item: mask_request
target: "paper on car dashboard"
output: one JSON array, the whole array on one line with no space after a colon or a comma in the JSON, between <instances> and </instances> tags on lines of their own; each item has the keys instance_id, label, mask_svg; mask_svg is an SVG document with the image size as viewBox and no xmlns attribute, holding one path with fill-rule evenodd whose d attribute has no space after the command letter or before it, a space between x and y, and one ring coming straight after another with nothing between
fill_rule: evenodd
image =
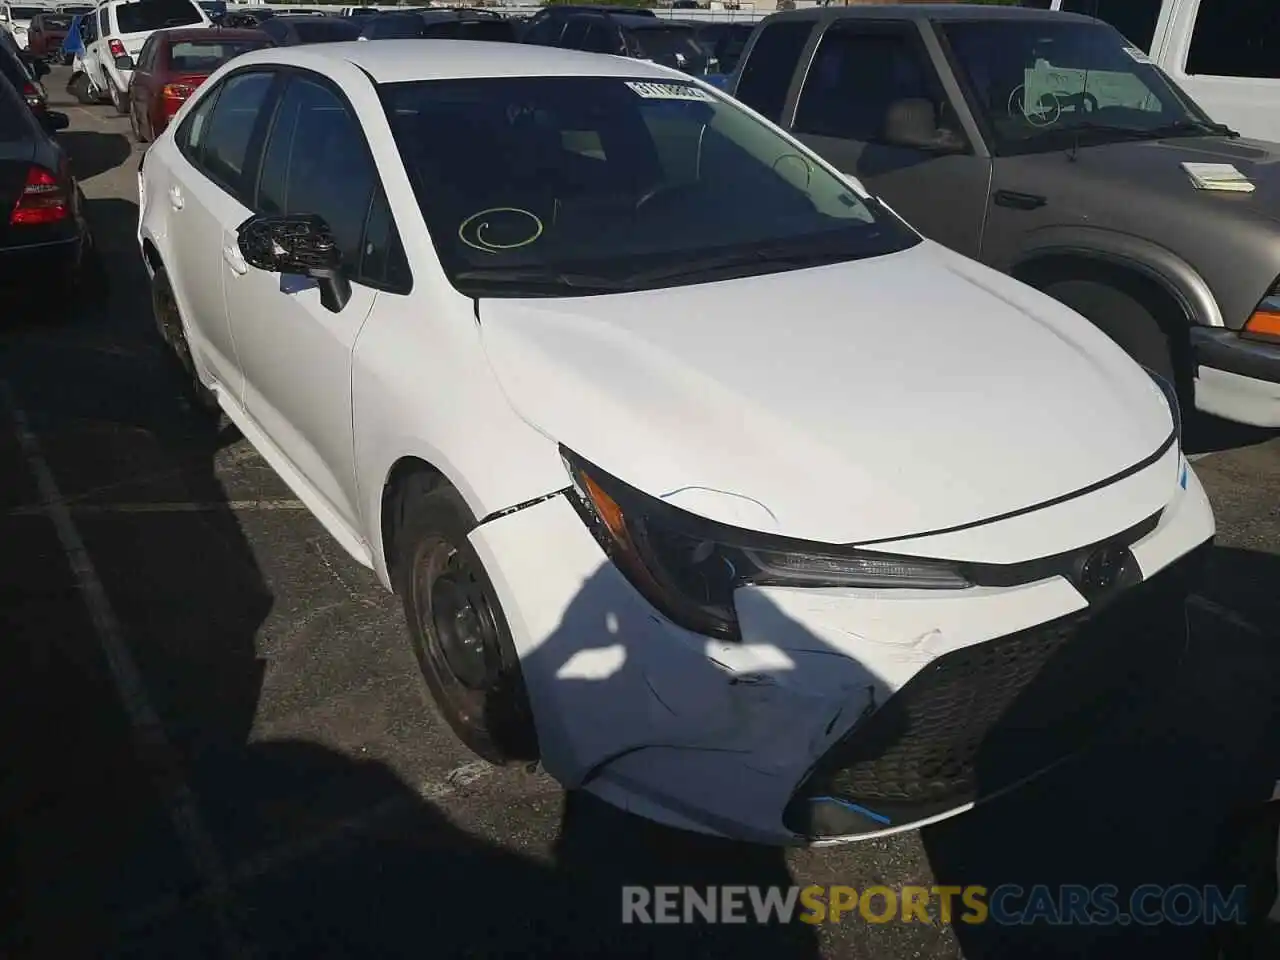
<instances>
[{"instance_id":1,"label":"paper on car dashboard","mask_svg":"<svg viewBox=\"0 0 1280 960\"><path fill-rule=\"evenodd\" d=\"M1042 102L1046 97L1056 98L1077 96L1086 91L1095 99L1099 107L1125 107L1138 110L1159 109L1159 105L1151 92L1138 76L1124 72L1101 71L1056 67L1041 59L1034 68L1024 71L1024 109L1029 112L1043 109Z\"/></svg>"}]
</instances>

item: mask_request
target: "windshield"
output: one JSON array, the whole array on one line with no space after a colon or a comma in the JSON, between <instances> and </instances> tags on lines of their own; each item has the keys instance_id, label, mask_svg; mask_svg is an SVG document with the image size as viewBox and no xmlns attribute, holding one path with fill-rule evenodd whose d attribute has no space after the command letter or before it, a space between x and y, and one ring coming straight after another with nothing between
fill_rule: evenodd
<instances>
[{"instance_id":1,"label":"windshield","mask_svg":"<svg viewBox=\"0 0 1280 960\"><path fill-rule=\"evenodd\" d=\"M971 90L970 99L993 137L996 151L1003 154L1058 149L1078 138L1083 143L1119 138L1170 135L1185 127L1187 133L1206 132L1200 128L1212 121L1140 51L1129 44L1115 29L1102 23L1037 21L974 21L939 25Z\"/></svg>"},{"instance_id":2,"label":"windshield","mask_svg":"<svg viewBox=\"0 0 1280 960\"><path fill-rule=\"evenodd\" d=\"M46 30L66 30L69 26L71 17L63 15L56 15L44 14L41 18L41 22Z\"/></svg>"},{"instance_id":3,"label":"windshield","mask_svg":"<svg viewBox=\"0 0 1280 960\"><path fill-rule=\"evenodd\" d=\"M301 43L341 42L356 39L359 35L360 31L358 26L346 20L324 20L318 18L314 20L300 19L291 23Z\"/></svg>"},{"instance_id":4,"label":"windshield","mask_svg":"<svg viewBox=\"0 0 1280 960\"><path fill-rule=\"evenodd\" d=\"M242 40L184 41L173 43L170 52L170 71L177 73L210 74L228 60L243 53L262 48L267 44L263 41Z\"/></svg>"},{"instance_id":5,"label":"windshield","mask_svg":"<svg viewBox=\"0 0 1280 960\"><path fill-rule=\"evenodd\" d=\"M118 34L127 34L147 32L165 28L195 24L204 22L196 5L188 0L138 0L138 2L117 5L114 10Z\"/></svg>"},{"instance_id":6,"label":"windshield","mask_svg":"<svg viewBox=\"0 0 1280 960\"><path fill-rule=\"evenodd\" d=\"M14 6L9 8L12 19L20 21L29 21L45 11L49 8L40 7Z\"/></svg>"},{"instance_id":7,"label":"windshield","mask_svg":"<svg viewBox=\"0 0 1280 960\"><path fill-rule=\"evenodd\" d=\"M628 32L629 45L634 45L633 56L685 71L701 73L706 69L706 53L698 43L693 28L669 27L635 29Z\"/></svg>"},{"instance_id":8,"label":"windshield","mask_svg":"<svg viewBox=\"0 0 1280 960\"><path fill-rule=\"evenodd\" d=\"M731 103L690 84L589 77L521 77L409 82L383 86L383 100L397 145L444 267L455 287L470 295L518 296L561 295L662 286L858 259L898 251L920 242L918 236L873 200L866 200L796 147Z\"/></svg>"}]
</instances>

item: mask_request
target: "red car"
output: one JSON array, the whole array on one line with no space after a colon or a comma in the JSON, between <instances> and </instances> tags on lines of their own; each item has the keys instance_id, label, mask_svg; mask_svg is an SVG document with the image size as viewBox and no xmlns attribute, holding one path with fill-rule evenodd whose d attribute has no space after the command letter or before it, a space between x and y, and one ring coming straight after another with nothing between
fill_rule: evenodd
<instances>
[{"instance_id":1,"label":"red car","mask_svg":"<svg viewBox=\"0 0 1280 960\"><path fill-rule=\"evenodd\" d=\"M132 132L137 142L147 142L160 134L183 104L208 76L228 60L243 53L272 45L270 39L258 30L221 28L180 28L157 31L146 41L135 64L128 94Z\"/></svg>"},{"instance_id":2,"label":"red car","mask_svg":"<svg viewBox=\"0 0 1280 960\"><path fill-rule=\"evenodd\" d=\"M63 14L52 10L40 14L33 18L28 29L28 52L34 57L48 59L59 55L72 18L70 14Z\"/></svg>"}]
</instances>

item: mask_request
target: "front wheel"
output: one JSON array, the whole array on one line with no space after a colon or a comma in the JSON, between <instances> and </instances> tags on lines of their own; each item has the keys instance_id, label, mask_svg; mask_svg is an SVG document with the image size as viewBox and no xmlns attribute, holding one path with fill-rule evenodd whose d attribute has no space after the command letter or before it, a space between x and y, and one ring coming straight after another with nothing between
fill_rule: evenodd
<instances>
[{"instance_id":1,"label":"front wheel","mask_svg":"<svg viewBox=\"0 0 1280 960\"><path fill-rule=\"evenodd\" d=\"M1105 333L1136 361L1165 378L1171 384L1178 384L1172 344L1151 311L1136 297L1114 285L1094 280L1075 279L1053 282L1043 287L1043 292L1081 314Z\"/></svg>"},{"instance_id":2,"label":"front wheel","mask_svg":"<svg viewBox=\"0 0 1280 960\"><path fill-rule=\"evenodd\" d=\"M409 478L399 500L399 516L394 540L396 589L403 602L413 648L425 681L440 713L462 742L477 755L495 764L536 760L539 754L532 713L511 634L494 587L467 536L477 523L462 497L452 487L423 476Z\"/></svg>"}]
</instances>

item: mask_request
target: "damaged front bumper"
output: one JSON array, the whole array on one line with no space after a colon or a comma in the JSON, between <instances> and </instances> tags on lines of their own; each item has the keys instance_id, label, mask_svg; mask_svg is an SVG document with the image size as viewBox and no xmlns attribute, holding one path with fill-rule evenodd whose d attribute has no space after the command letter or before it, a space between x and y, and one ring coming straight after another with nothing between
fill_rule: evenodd
<instances>
[{"instance_id":1,"label":"damaged front bumper","mask_svg":"<svg viewBox=\"0 0 1280 960\"><path fill-rule=\"evenodd\" d=\"M1093 605L1062 575L1007 587L977 587L943 593L909 590L746 588L735 596L742 642L714 640L677 627L658 614L609 562L565 496L558 496L483 524L471 534L509 620L536 718L544 768L567 787L587 789L620 807L669 825L774 845L840 842L907 829L950 816L1022 781L1069 754L1108 723L1112 711L1175 665L1186 639L1184 600L1196 561L1213 534L1212 513L1193 472L1151 529L1128 547L1134 584Z\"/></svg>"}]
</instances>

